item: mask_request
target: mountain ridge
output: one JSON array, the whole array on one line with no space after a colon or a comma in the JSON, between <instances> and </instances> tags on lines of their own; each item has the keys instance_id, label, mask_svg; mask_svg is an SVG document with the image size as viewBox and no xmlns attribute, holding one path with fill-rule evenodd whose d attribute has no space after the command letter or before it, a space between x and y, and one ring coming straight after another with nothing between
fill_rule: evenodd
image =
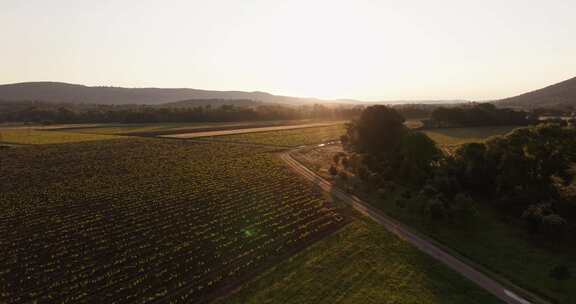
<instances>
[{"instance_id":1,"label":"mountain ridge","mask_svg":"<svg viewBox=\"0 0 576 304\"><path fill-rule=\"evenodd\" d=\"M576 106L576 77L575 77L535 90L531 91L515 96L494 101L493 103L500 106L519 107L527 108L548 107Z\"/></svg>"},{"instance_id":2,"label":"mountain ridge","mask_svg":"<svg viewBox=\"0 0 576 304\"><path fill-rule=\"evenodd\" d=\"M153 105L172 104L186 102L191 103L195 100L207 101L212 100L219 100L221 104L223 100L252 100L256 103L270 103L299 105L316 103L333 104L369 105L374 104L420 104L465 103L470 101L460 99L444 100L400 100L378 101L364 101L344 98L338 99L323 99L311 97L296 97L277 95L260 91L238 91L230 90L226 91L182 88L166 88L148 87L134 88L110 86L89 86L62 82L44 81L36 81L34 82L24 82L0 85L0 100L11 101L41 101L51 103L78 103L116 105L128 105L132 104Z\"/></svg>"},{"instance_id":3,"label":"mountain ridge","mask_svg":"<svg viewBox=\"0 0 576 304\"><path fill-rule=\"evenodd\" d=\"M105 104L140 104L155 105L195 99L207 100L212 99L227 100L251 100L273 103L303 104L321 100L313 98L307 98L283 96L257 91L250 92L238 91L223 91L181 88L156 88L152 87L140 88L132 88L108 86L88 86L61 82L39 81L37 82L26 82L0 85L0 99L11 101L34 100L49 102Z\"/></svg>"}]
</instances>

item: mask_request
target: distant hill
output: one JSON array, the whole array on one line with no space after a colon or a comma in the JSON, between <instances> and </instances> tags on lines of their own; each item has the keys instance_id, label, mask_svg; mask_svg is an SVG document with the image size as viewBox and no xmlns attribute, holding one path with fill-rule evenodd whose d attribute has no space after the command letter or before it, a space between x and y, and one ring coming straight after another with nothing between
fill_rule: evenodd
<instances>
[{"instance_id":1,"label":"distant hill","mask_svg":"<svg viewBox=\"0 0 576 304\"><path fill-rule=\"evenodd\" d=\"M178 101L176 102L164 103L158 106L164 107L175 108L191 108L210 105L210 106L217 107L225 105L246 106L252 106L257 105L262 103L254 100L244 99L191 99L189 100Z\"/></svg>"},{"instance_id":2,"label":"distant hill","mask_svg":"<svg viewBox=\"0 0 576 304\"><path fill-rule=\"evenodd\" d=\"M537 90L522 94L517 96L495 101L494 102L497 106L515 107L528 108L549 107L572 106L576 106L576 77L575 77L568 80Z\"/></svg>"},{"instance_id":3,"label":"distant hill","mask_svg":"<svg viewBox=\"0 0 576 304\"><path fill-rule=\"evenodd\" d=\"M326 100L314 98L305 98L275 95L266 92L220 91L180 88L132 88L78 85L58 82L26 82L13 84L0 85L0 100L9 101L27 102L68 103L98 104L111 105L129 105L133 104L150 105L163 105L181 107L212 105L217 106L226 104L243 105L250 105L261 103L293 104L295 105L321 103L328 105L333 104L363 105L380 104L396 105L401 104L449 104L466 103L466 100L400 100L378 101L369 102L350 99L344 99Z\"/></svg>"},{"instance_id":4,"label":"distant hill","mask_svg":"<svg viewBox=\"0 0 576 304\"><path fill-rule=\"evenodd\" d=\"M146 104L151 105L183 101L190 103L194 100L250 100L271 103L302 104L317 101L316 99L279 96L263 92L221 91L216 91L180 88L169 89L159 88L133 88L111 87L95 87L80 85L55 82L28 82L14 84L0 85L0 99L11 101L35 100L48 102L71 103L108 104Z\"/></svg>"}]
</instances>

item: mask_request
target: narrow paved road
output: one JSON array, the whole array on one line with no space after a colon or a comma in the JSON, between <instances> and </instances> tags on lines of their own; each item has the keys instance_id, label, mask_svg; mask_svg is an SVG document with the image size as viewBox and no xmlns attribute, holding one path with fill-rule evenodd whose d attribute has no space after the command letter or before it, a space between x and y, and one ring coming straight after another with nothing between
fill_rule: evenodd
<instances>
[{"instance_id":1,"label":"narrow paved road","mask_svg":"<svg viewBox=\"0 0 576 304\"><path fill-rule=\"evenodd\" d=\"M324 191L336 198L350 205L355 209L366 216L381 224L388 230L449 267L464 276L506 303L513 304L549 303L516 286L513 289L530 296L533 302L528 301L517 294L508 289L499 282L482 273L460 259L447 252L429 240L415 234L408 228L358 198L339 189L297 161L288 152L281 154L281 158L288 164L291 169L317 185Z\"/></svg>"}]
</instances>

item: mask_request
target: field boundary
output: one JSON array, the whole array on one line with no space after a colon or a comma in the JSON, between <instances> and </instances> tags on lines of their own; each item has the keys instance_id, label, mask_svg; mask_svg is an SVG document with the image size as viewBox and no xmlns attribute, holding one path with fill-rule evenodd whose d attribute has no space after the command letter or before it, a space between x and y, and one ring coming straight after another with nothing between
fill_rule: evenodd
<instances>
[{"instance_id":1,"label":"field boundary","mask_svg":"<svg viewBox=\"0 0 576 304\"><path fill-rule=\"evenodd\" d=\"M290 130L303 129L321 127L326 127L338 125L343 124L340 122L331 122L327 123L318 123L298 125L279 126L267 127L246 128L242 129L222 130L211 131L201 132L192 132L180 134L166 135L161 135L156 137L167 138L190 139L194 138L217 137L231 135L246 134L266 132L270 132Z\"/></svg>"},{"instance_id":2,"label":"field boundary","mask_svg":"<svg viewBox=\"0 0 576 304\"><path fill-rule=\"evenodd\" d=\"M334 229L304 243L297 247L293 248L277 258L276 260L270 261L268 265L263 265L259 268L254 270L243 277L232 283L227 286L223 286L220 290L215 291L214 294L208 296L204 299L200 299L206 303L224 299L242 290L243 286L253 280L266 274L267 272L272 271L282 263L304 251L319 242L335 234L349 225L352 221L351 216L348 214L342 224Z\"/></svg>"}]
</instances>

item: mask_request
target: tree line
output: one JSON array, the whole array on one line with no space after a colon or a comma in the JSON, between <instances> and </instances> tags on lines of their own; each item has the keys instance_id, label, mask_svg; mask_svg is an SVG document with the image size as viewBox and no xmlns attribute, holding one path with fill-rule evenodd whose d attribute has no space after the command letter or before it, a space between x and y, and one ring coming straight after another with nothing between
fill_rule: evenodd
<instances>
[{"instance_id":1,"label":"tree line","mask_svg":"<svg viewBox=\"0 0 576 304\"><path fill-rule=\"evenodd\" d=\"M25 122L50 124L51 123L148 123L171 122L216 122L239 121L278 120L303 119L350 119L360 114L362 107L313 105L293 106L270 104L262 104L250 106L239 106L231 104L216 106L209 105L180 107L168 106L121 105L117 106L113 105L56 104L38 103L23 104L13 103L0 105L0 122Z\"/></svg>"},{"instance_id":2,"label":"tree line","mask_svg":"<svg viewBox=\"0 0 576 304\"><path fill-rule=\"evenodd\" d=\"M341 139L348 153L334 162L343 164L374 190L382 192L389 192L398 187L408 189L398 202L399 206L405 205L407 201L417 202L419 211L430 221L468 224L472 222L479 202L490 204L497 210L525 228L528 233L544 240L557 240L576 235L576 134L576 129L555 124L544 124L516 129L507 135L493 137L482 143L471 143L462 145L453 153L445 153L424 133L406 128L403 124L404 119L395 109L384 106L367 107L359 118L348 125L346 134Z\"/></svg>"},{"instance_id":3,"label":"tree line","mask_svg":"<svg viewBox=\"0 0 576 304\"><path fill-rule=\"evenodd\" d=\"M507 125L515 125L526 126L536 121L536 116L531 113L523 111L518 111L506 108L498 108L494 105L489 103L473 104L456 107L438 107L432 111L429 120L424 121L424 126L430 128L453 127L484 126Z\"/></svg>"}]
</instances>

